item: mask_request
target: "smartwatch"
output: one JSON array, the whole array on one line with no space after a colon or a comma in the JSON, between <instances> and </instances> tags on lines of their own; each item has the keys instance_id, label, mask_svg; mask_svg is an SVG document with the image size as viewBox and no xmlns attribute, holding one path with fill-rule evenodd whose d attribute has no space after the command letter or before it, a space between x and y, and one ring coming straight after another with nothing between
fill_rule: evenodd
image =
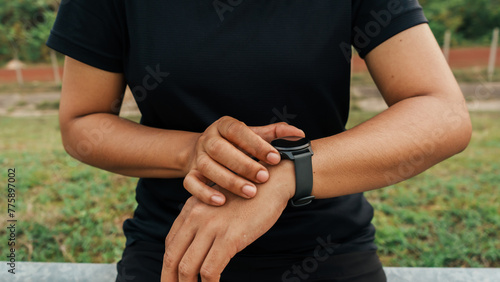
<instances>
[{"instance_id":1,"label":"smartwatch","mask_svg":"<svg viewBox=\"0 0 500 282\"><path fill-rule=\"evenodd\" d=\"M311 195L313 184L313 180L312 159L313 153L310 142L307 138L301 137L284 137L276 139L271 142L271 145L279 151L281 158L293 161L295 167L296 189L294 197L290 200L290 204L294 207L304 206L312 202L315 197Z\"/></svg>"}]
</instances>

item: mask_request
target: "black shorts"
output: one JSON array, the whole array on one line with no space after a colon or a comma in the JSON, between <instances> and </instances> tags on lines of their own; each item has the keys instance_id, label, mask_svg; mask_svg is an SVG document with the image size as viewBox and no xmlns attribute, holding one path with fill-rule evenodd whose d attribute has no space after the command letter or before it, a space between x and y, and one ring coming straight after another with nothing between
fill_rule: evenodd
<instances>
[{"instance_id":1,"label":"black shorts","mask_svg":"<svg viewBox=\"0 0 500 282\"><path fill-rule=\"evenodd\" d=\"M222 274L221 281L236 282L271 282L278 281L282 282L321 281L365 281L373 282L386 281L386 277L376 251L367 251L342 254L323 254L319 257L290 255L285 257L259 256L235 256L230 262ZM165 245L143 241L137 241L125 248L122 258L117 265L118 274L116 282L144 281L160 281Z\"/></svg>"}]
</instances>

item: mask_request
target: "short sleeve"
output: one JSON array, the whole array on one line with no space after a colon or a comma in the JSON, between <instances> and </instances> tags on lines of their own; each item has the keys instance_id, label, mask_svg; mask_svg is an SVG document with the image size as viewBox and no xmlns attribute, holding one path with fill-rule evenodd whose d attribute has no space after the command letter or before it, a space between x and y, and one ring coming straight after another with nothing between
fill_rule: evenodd
<instances>
[{"instance_id":1,"label":"short sleeve","mask_svg":"<svg viewBox=\"0 0 500 282\"><path fill-rule=\"evenodd\" d=\"M60 5L57 17L46 44L53 49L77 60L100 69L112 72L123 72L123 63L125 44L125 21L122 1L118 0L63 0Z\"/></svg>"},{"instance_id":2,"label":"short sleeve","mask_svg":"<svg viewBox=\"0 0 500 282\"><path fill-rule=\"evenodd\" d=\"M352 0L352 31L351 40L352 44L356 49L361 57L363 58L372 50L379 45L395 35L405 30L417 25L428 22L424 14L421 6L417 0Z\"/></svg>"}]
</instances>

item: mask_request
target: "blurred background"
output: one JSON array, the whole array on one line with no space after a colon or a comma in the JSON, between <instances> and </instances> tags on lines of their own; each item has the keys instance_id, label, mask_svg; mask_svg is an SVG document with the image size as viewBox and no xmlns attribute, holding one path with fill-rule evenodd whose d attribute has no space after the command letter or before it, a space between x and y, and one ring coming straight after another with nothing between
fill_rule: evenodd
<instances>
[{"instance_id":1,"label":"blurred background","mask_svg":"<svg viewBox=\"0 0 500 282\"><path fill-rule=\"evenodd\" d=\"M16 168L16 217L18 221L16 253L20 261L113 263L120 259L125 242L121 228L123 221L131 216L135 207L135 179L112 174L80 163L66 154L61 143L57 118L62 72L63 56L51 50L44 44L54 21L60 1L49 0L0 1L0 155L1 181L6 184L7 168ZM470 146L462 153L405 182L384 189L365 193L375 208L375 221L380 256L385 266L476 267L500 267L500 202L497 189L500 185L500 64L498 44L498 28L500 24L500 0L452 0L446 1L420 0L431 27L465 95L471 114L474 130ZM386 108L362 60L355 53L352 63L352 95L349 128L375 115ZM138 122L140 114L128 90L120 115ZM7 201L2 199L0 222L7 222ZM0 228L0 237L6 239L8 235L5 228Z\"/></svg>"}]
</instances>

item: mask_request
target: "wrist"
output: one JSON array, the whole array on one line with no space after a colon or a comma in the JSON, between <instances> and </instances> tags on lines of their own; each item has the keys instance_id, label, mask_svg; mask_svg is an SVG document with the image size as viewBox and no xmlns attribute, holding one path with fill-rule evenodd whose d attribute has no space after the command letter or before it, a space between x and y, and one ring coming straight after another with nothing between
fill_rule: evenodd
<instances>
[{"instance_id":1,"label":"wrist","mask_svg":"<svg viewBox=\"0 0 500 282\"><path fill-rule=\"evenodd\" d=\"M282 197L287 203L295 194L296 189L295 170L294 163L289 160L281 160L279 164L273 166L265 165L269 172L270 178L267 182L272 182L275 187L276 192L278 192L278 197Z\"/></svg>"},{"instance_id":2,"label":"wrist","mask_svg":"<svg viewBox=\"0 0 500 282\"><path fill-rule=\"evenodd\" d=\"M312 195L313 178L312 163L312 159L313 153L310 140L304 137L294 136L290 136L288 137L278 138L272 141L271 145L275 147L280 153L283 160L292 160L294 165L295 187L295 192L293 197L290 201L291 206L295 207L299 207L307 205L315 198Z\"/></svg>"},{"instance_id":3,"label":"wrist","mask_svg":"<svg viewBox=\"0 0 500 282\"><path fill-rule=\"evenodd\" d=\"M181 164L182 172L182 173L185 177L189 172L190 171L192 166L193 160L195 158L196 146L201 135L200 133L195 133L190 135L190 137L184 150L179 154L180 158L179 164L180 163Z\"/></svg>"}]
</instances>

